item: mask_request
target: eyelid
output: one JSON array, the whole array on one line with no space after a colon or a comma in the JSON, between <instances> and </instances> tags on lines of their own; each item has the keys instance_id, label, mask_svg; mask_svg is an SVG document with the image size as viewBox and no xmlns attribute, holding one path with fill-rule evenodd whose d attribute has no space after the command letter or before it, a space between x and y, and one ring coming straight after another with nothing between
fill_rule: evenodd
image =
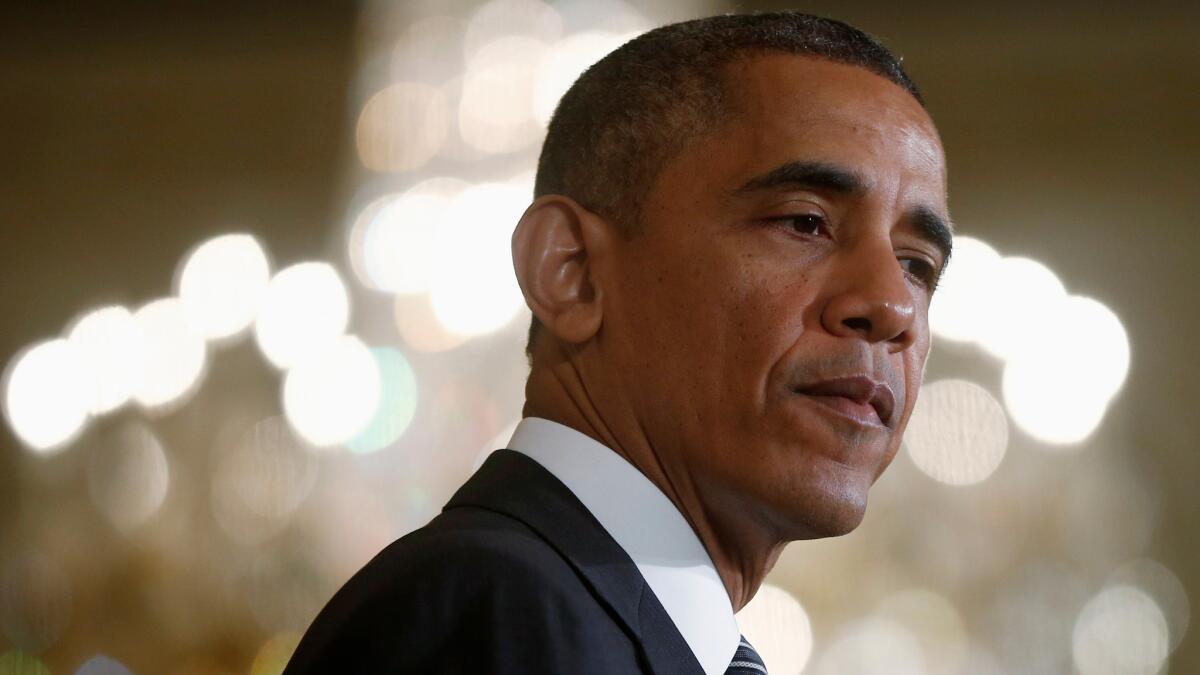
<instances>
[{"instance_id":1,"label":"eyelid","mask_svg":"<svg viewBox=\"0 0 1200 675\"><path fill-rule=\"evenodd\" d=\"M833 222L827 207L818 201L806 198L804 199L790 199L775 205L767 211L767 215L761 219L765 222L781 222L790 218L809 217L818 217L825 223L827 227L831 227Z\"/></svg>"},{"instance_id":2,"label":"eyelid","mask_svg":"<svg viewBox=\"0 0 1200 675\"><path fill-rule=\"evenodd\" d=\"M898 261L915 261L926 266L929 270L927 279L918 274L905 272L918 279L921 284L927 287L930 293L934 291L938 285L942 276L942 271L935 261L928 259L924 254L918 254L904 257L898 257Z\"/></svg>"},{"instance_id":3,"label":"eyelid","mask_svg":"<svg viewBox=\"0 0 1200 675\"><path fill-rule=\"evenodd\" d=\"M773 204L768 209L769 212L776 212L783 213L801 206L811 206L821 211L823 215L827 215L829 208L827 201L815 194L806 193L802 195L794 194L789 198Z\"/></svg>"}]
</instances>

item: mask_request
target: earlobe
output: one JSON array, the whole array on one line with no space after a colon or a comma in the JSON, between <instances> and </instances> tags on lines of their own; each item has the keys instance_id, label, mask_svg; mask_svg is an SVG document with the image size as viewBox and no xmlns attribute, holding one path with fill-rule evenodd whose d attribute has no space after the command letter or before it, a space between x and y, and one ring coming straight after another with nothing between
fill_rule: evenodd
<instances>
[{"instance_id":1,"label":"earlobe","mask_svg":"<svg viewBox=\"0 0 1200 675\"><path fill-rule=\"evenodd\" d=\"M576 344L585 342L598 332L602 319L602 291L595 277L595 262L605 247L607 228L603 220L585 209L572 199L559 195L546 195L535 200L526 211L517 225L512 238L512 249L515 273L527 303L544 327L565 342Z\"/></svg>"}]
</instances>

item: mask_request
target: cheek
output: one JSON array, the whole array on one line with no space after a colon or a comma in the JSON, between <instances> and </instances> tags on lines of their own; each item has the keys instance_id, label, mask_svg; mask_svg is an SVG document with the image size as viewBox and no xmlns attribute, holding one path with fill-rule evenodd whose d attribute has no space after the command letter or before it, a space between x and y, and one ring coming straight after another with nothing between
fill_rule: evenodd
<instances>
[{"instance_id":1,"label":"cheek","mask_svg":"<svg viewBox=\"0 0 1200 675\"><path fill-rule=\"evenodd\" d=\"M812 270L796 270L795 266L771 260L747 258L732 277L724 298L726 305L723 310L730 323L730 344L746 358L740 365L751 368L758 379L765 378L796 344L815 317L814 295L817 290L812 282Z\"/></svg>"},{"instance_id":2,"label":"cheek","mask_svg":"<svg viewBox=\"0 0 1200 675\"><path fill-rule=\"evenodd\" d=\"M926 332L923 337L919 337L904 356L903 365L904 380L903 401L897 401L897 405L902 405L903 414L899 422L898 431L902 433L917 401L924 378L929 346L929 341Z\"/></svg>"}]
</instances>

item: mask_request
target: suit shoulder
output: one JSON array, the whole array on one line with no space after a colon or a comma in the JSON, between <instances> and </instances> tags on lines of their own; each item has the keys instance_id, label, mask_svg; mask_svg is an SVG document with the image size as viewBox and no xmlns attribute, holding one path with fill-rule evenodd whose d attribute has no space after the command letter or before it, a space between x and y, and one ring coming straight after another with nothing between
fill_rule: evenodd
<instances>
[{"instance_id":1,"label":"suit shoulder","mask_svg":"<svg viewBox=\"0 0 1200 675\"><path fill-rule=\"evenodd\" d=\"M481 508L463 507L443 512L428 525L396 541L383 550L341 588L313 623L296 654L297 662L344 664L348 657L363 666L355 672L390 672L383 663L403 673L435 665L438 672L504 672L503 663L545 664L544 672L636 672L637 645L561 555L537 533L514 518ZM288 668L288 673L323 671Z\"/></svg>"},{"instance_id":2,"label":"suit shoulder","mask_svg":"<svg viewBox=\"0 0 1200 675\"><path fill-rule=\"evenodd\" d=\"M465 507L443 512L429 524L393 542L364 567L361 573L368 576L379 575L389 582L404 585L414 579L434 580L460 577L458 583L440 586L445 590L461 590L470 588L474 582L482 583L502 577L507 583L563 581L578 582L574 571L563 557L542 537L523 523L507 515L481 508Z\"/></svg>"}]
</instances>

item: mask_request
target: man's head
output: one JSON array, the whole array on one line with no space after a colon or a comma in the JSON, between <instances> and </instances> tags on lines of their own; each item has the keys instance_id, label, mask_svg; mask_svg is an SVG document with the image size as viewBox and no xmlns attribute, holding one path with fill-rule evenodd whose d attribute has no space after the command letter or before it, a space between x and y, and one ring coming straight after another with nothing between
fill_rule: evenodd
<instances>
[{"instance_id":1,"label":"man's head","mask_svg":"<svg viewBox=\"0 0 1200 675\"><path fill-rule=\"evenodd\" d=\"M539 165L535 201L514 234L514 255L522 289L545 329L531 329L531 389L564 377L578 379L587 423L619 443L634 429L673 488L720 520L734 513L790 540L850 531L863 516L868 488L893 458L917 394L929 348L928 303L949 252L944 163L939 138L914 86L893 57L871 37L841 23L789 13L703 19L650 31L593 66L564 97L553 119ZM557 369L560 376L538 379L539 370ZM882 423L870 423L873 406L882 410Z\"/></svg>"},{"instance_id":2,"label":"man's head","mask_svg":"<svg viewBox=\"0 0 1200 675\"><path fill-rule=\"evenodd\" d=\"M873 37L840 21L794 12L725 15L667 25L635 38L590 67L565 94L554 112L539 159L534 195L565 194L595 213L605 216L630 236L636 230L644 197L665 162L691 141L709 131L729 115L731 104L726 68L731 62L770 52L806 55L864 68L896 83L923 104L921 94L897 58ZM540 323L534 316L526 352L530 354Z\"/></svg>"}]
</instances>

